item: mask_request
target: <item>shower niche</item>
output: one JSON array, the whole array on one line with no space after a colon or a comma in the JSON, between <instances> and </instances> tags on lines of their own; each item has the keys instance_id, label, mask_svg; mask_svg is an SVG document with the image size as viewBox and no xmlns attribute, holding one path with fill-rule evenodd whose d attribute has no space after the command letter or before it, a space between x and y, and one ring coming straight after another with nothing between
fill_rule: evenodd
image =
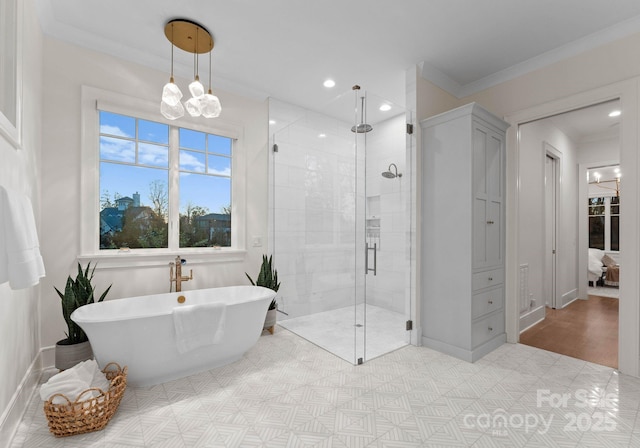
<instances>
[{"instance_id":1,"label":"shower niche","mask_svg":"<svg viewBox=\"0 0 640 448\"><path fill-rule=\"evenodd\" d=\"M372 196L367 196L366 201L366 236L367 244L371 247L375 246L377 250L380 250L380 195L376 195Z\"/></svg>"},{"instance_id":2,"label":"shower niche","mask_svg":"<svg viewBox=\"0 0 640 448\"><path fill-rule=\"evenodd\" d=\"M413 157L412 139L407 134L407 123L412 121L414 115L401 107L358 88L339 95L319 111L311 111L274 99L269 102L270 136L271 223L270 244L281 282L279 307L288 314L278 314L279 325L303 337L355 365L406 345L411 340L406 321L411 319L411 177L407 169Z\"/></svg>"}]
</instances>

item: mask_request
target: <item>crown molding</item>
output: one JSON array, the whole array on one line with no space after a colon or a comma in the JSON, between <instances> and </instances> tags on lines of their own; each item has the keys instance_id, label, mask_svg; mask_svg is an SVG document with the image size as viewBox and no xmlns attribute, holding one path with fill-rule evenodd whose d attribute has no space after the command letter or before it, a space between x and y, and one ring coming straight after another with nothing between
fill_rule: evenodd
<instances>
[{"instance_id":1,"label":"crown molding","mask_svg":"<svg viewBox=\"0 0 640 448\"><path fill-rule=\"evenodd\" d=\"M577 55L622 38L637 33L640 29L640 16L637 16L586 36L499 71L467 84L461 85L448 75L424 61L419 64L421 76L425 79L460 99L472 95L481 91L524 75L538 69Z\"/></svg>"}]
</instances>

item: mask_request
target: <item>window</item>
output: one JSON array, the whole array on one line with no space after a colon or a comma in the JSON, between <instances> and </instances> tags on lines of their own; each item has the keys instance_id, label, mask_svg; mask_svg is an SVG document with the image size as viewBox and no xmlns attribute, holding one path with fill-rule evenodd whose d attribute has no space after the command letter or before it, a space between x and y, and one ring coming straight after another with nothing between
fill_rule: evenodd
<instances>
[{"instance_id":1,"label":"window","mask_svg":"<svg viewBox=\"0 0 640 448\"><path fill-rule=\"evenodd\" d=\"M610 250L615 251L619 251L619 235L620 201L620 196L616 197L611 197L610 200Z\"/></svg>"},{"instance_id":2,"label":"window","mask_svg":"<svg viewBox=\"0 0 640 448\"><path fill-rule=\"evenodd\" d=\"M204 247L231 247L232 217L231 212L233 139L229 137L112 112L99 110L99 246L101 250L128 248L137 249L185 248Z\"/></svg>"},{"instance_id":3,"label":"window","mask_svg":"<svg viewBox=\"0 0 640 448\"><path fill-rule=\"evenodd\" d=\"M596 197L588 199L589 241L589 247L609 251L619 251L619 228L620 206L620 196L613 197Z\"/></svg>"}]
</instances>

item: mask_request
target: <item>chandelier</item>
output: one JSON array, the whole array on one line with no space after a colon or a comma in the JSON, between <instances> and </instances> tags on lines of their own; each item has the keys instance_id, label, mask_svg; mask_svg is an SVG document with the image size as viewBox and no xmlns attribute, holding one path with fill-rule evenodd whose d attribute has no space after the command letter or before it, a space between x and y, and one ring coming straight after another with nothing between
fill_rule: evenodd
<instances>
[{"instance_id":1,"label":"chandelier","mask_svg":"<svg viewBox=\"0 0 640 448\"><path fill-rule=\"evenodd\" d=\"M168 22L165 26L165 35L171 43L171 72L169 81L163 88L161 105L160 109L163 116L168 119L173 120L183 117L186 110L193 117L203 116L207 118L214 118L219 116L221 112L221 105L219 100L211 91L211 54L214 44L211 34L201 25L186 19L176 19ZM194 55L194 79L188 86L191 97L182 104L183 93L174 81L173 71L174 65L174 46ZM208 92L206 93L199 77L199 54L209 53L209 71Z\"/></svg>"}]
</instances>

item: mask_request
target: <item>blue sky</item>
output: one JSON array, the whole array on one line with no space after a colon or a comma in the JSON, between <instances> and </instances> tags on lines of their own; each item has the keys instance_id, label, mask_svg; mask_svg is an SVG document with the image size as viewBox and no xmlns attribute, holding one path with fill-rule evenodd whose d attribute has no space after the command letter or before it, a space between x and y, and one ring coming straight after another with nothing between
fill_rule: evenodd
<instances>
[{"instance_id":1,"label":"blue sky","mask_svg":"<svg viewBox=\"0 0 640 448\"><path fill-rule=\"evenodd\" d=\"M132 197L134 193L139 192L142 205L152 205L149 196L149 185L154 181L160 181L168 185L168 155L169 125L138 119L138 140L136 148L136 118L100 111L100 157L100 186L101 196L107 190L111 197L115 194ZM180 147L180 208L182 213L188 203L208 208L210 212L216 213L221 212L221 208L230 204L231 192L230 178L231 170L231 139L207 133L179 128ZM136 162L136 149L137 153L138 163L146 166L127 165Z\"/></svg>"}]
</instances>

